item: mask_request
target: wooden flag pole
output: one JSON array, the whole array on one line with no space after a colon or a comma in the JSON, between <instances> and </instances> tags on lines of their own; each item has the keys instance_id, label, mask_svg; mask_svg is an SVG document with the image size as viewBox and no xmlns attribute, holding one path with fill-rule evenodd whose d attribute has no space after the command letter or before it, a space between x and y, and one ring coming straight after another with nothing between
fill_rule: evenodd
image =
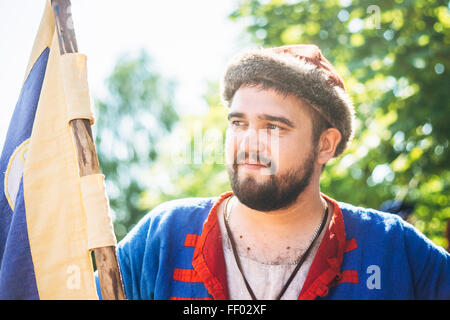
<instances>
[{"instance_id":1,"label":"wooden flag pole","mask_svg":"<svg viewBox=\"0 0 450 320\"><path fill-rule=\"evenodd\" d=\"M107 300L124 300L125 296L118 263L115 246L107 246L109 247L94 248L94 252L102 295L102 299ZM89 119L73 119L70 124L75 143L80 174L82 176L101 173L100 167L92 135L91 125ZM58 36L60 50L60 54L71 53L78 52L77 45L71 12L71 5L70 0L51 0L55 21L55 25Z\"/></svg>"}]
</instances>

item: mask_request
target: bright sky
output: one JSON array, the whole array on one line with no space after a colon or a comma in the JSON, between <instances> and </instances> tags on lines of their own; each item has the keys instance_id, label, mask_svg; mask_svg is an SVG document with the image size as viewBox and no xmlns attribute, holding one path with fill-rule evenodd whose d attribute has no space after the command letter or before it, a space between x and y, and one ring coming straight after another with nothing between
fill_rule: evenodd
<instances>
[{"instance_id":1,"label":"bright sky","mask_svg":"<svg viewBox=\"0 0 450 320\"><path fill-rule=\"evenodd\" d=\"M250 45L249 39L244 36L244 24L233 22L226 17L237 6L236 1L188 0L166 0L162 1L136 0L72 0L72 11L79 52L86 54L88 58L88 78L91 96L102 98L106 93L103 80L110 74L118 57L126 52L137 53L142 47L153 57L159 72L179 83L178 105L185 110L203 111L206 107L201 95L205 93L207 80L218 80L227 60L240 49ZM18 1L0 0L0 150L1 152L11 116L19 95L28 61L44 8L45 0L22 0Z\"/></svg>"}]
</instances>

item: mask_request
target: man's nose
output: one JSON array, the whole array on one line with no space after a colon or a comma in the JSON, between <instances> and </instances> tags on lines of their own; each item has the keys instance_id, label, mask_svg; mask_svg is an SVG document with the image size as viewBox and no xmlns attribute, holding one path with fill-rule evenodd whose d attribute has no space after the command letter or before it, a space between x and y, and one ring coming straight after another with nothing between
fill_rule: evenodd
<instances>
[{"instance_id":1,"label":"man's nose","mask_svg":"<svg viewBox=\"0 0 450 320\"><path fill-rule=\"evenodd\" d=\"M259 160L261 153L266 152L265 147L266 149L266 142L267 138L266 135L265 130L259 130L255 128L251 127L244 133L241 141L238 154L243 154L243 157L248 154L248 159L237 159L239 164L239 161L245 162L245 160L252 164L256 164Z\"/></svg>"}]
</instances>

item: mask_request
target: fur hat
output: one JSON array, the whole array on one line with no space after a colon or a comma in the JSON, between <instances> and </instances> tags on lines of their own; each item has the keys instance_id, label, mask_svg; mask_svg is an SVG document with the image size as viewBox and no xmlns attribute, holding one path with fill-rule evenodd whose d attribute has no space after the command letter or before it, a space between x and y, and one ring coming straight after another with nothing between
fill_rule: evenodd
<instances>
[{"instance_id":1,"label":"fur hat","mask_svg":"<svg viewBox=\"0 0 450 320\"><path fill-rule=\"evenodd\" d=\"M352 101L346 92L342 79L333 67L322 54L319 48L314 45L292 45L282 47L250 50L236 56L229 64L226 69L221 83L222 97L226 106L230 105L236 91L243 85L261 84L265 88L274 88L280 92L294 95L306 101L330 123L332 127L337 128L341 133L342 139L336 149L334 156L339 156L353 137L353 127L354 109Z\"/></svg>"}]
</instances>

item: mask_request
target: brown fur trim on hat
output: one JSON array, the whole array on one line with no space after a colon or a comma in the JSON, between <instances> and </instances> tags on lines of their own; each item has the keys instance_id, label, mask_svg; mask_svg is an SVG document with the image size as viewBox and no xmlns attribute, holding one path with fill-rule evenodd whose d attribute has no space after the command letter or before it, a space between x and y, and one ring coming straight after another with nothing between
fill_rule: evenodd
<instances>
[{"instance_id":1,"label":"brown fur trim on hat","mask_svg":"<svg viewBox=\"0 0 450 320\"><path fill-rule=\"evenodd\" d=\"M226 68L221 85L221 95L226 106L230 106L236 91L242 86L259 84L266 88L272 88L282 93L294 95L307 102L327 120L330 124L341 132L342 138L336 149L334 157L340 156L353 137L353 129L354 107L351 99L345 91L330 80L326 72L304 59L299 59L287 54L274 53L263 49L248 51L235 57Z\"/></svg>"}]
</instances>

